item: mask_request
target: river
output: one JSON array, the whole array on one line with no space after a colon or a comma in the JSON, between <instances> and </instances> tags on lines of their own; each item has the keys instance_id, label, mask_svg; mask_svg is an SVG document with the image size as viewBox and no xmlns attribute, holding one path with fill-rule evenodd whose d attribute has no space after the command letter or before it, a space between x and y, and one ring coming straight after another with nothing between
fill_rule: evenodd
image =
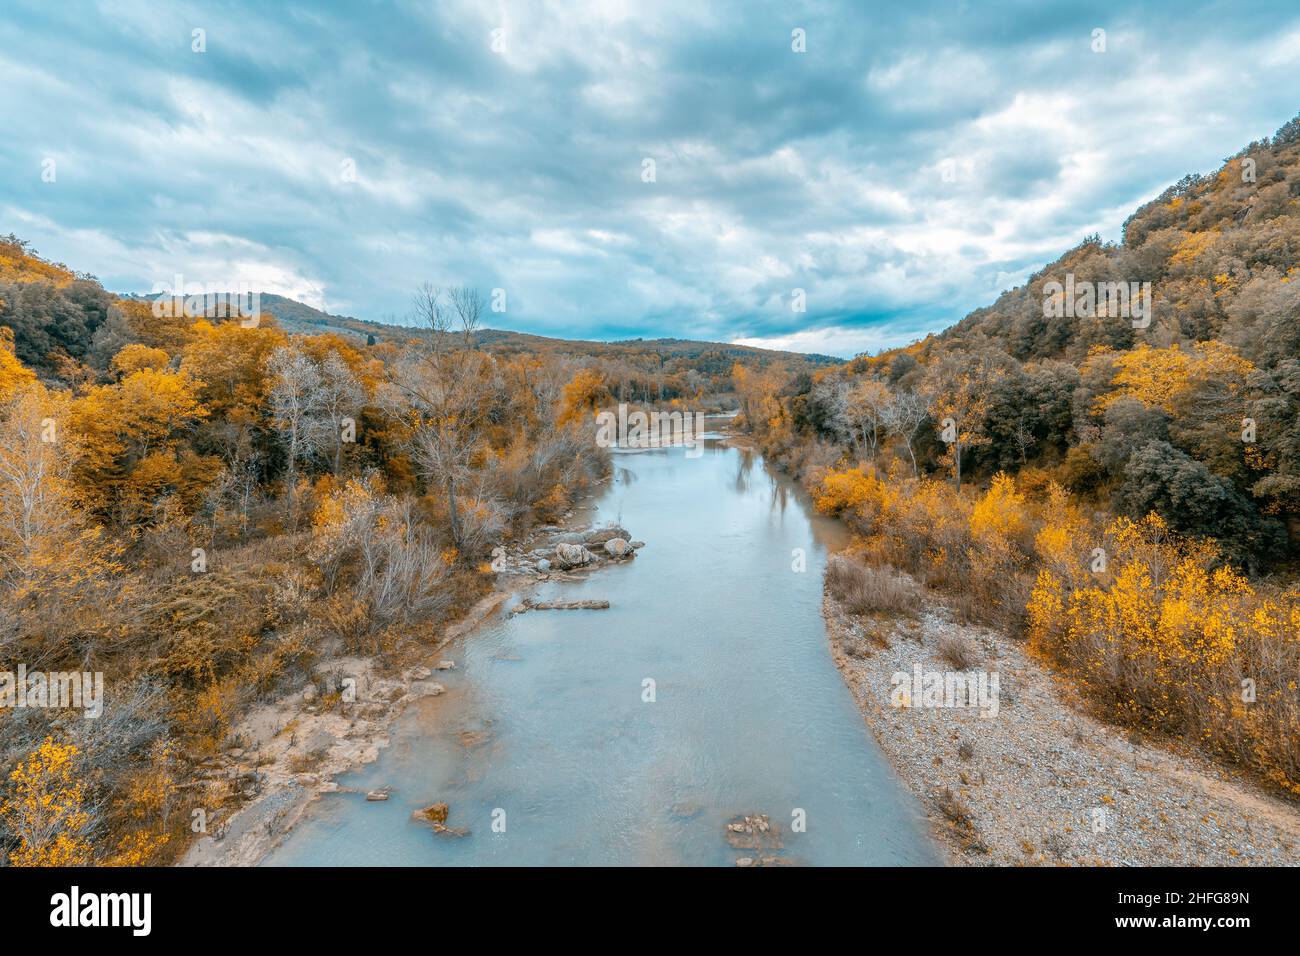
<instances>
[{"instance_id":1,"label":"river","mask_svg":"<svg viewBox=\"0 0 1300 956\"><path fill-rule=\"evenodd\" d=\"M870 736L831 658L820 607L825 556L844 543L840 524L813 514L804 496L753 453L710 440L701 456L690 459L683 448L615 454L615 477L596 503L596 521L616 521L647 544L633 561L596 571L581 582L544 582L536 597L608 598L609 610L537 611L511 617L507 607L440 656L456 659L458 669L438 676L448 693L420 701L400 717L380 760L338 781L349 788L394 787L388 802L368 802L357 792L325 795L265 862L270 865L732 865L757 851L732 849L724 838L726 822L742 814L764 813L785 832L781 859L811 865L934 864L939 860L914 799L903 789ZM409 815L434 801L450 804L449 825L470 829L465 837L438 836ZM798 548L805 552L806 570L794 571Z\"/></svg>"}]
</instances>

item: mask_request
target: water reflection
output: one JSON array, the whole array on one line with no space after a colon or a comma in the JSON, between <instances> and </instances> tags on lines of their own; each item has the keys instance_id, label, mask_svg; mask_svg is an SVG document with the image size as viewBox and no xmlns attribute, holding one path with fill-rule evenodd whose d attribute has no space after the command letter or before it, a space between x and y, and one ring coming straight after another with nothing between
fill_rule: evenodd
<instances>
[{"instance_id":1,"label":"water reflection","mask_svg":"<svg viewBox=\"0 0 1300 956\"><path fill-rule=\"evenodd\" d=\"M745 494L749 489L749 481L754 464L755 456L749 448L743 448L736 451L736 462L735 475L733 483L733 490L739 494Z\"/></svg>"}]
</instances>

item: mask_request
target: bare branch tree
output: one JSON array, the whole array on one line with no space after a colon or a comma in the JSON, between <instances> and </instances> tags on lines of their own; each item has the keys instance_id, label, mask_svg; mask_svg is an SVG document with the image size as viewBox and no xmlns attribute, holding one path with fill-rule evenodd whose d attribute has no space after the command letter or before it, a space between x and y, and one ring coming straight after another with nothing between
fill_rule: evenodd
<instances>
[{"instance_id":1,"label":"bare branch tree","mask_svg":"<svg viewBox=\"0 0 1300 956\"><path fill-rule=\"evenodd\" d=\"M876 457L879 444L880 431L884 424L884 415L892 400L892 395L884 384L874 379L867 378L853 386L845 397L845 410L848 423L856 445L869 447L873 462Z\"/></svg>"},{"instance_id":2,"label":"bare branch tree","mask_svg":"<svg viewBox=\"0 0 1300 956\"><path fill-rule=\"evenodd\" d=\"M331 351L320 365L321 391L319 402L321 413L326 421L333 446L332 461L332 474L338 475L341 469L344 423L345 419L354 419L365 402L365 389L337 351Z\"/></svg>"},{"instance_id":3,"label":"bare branch tree","mask_svg":"<svg viewBox=\"0 0 1300 956\"><path fill-rule=\"evenodd\" d=\"M883 425L891 433L903 439L908 451L915 478L919 473L913 445L915 437L929 416L929 410L926 401L914 392L898 392L883 410Z\"/></svg>"},{"instance_id":4,"label":"bare branch tree","mask_svg":"<svg viewBox=\"0 0 1300 956\"><path fill-rule=\"evenodd\" d=\"M296 488L300 464L306 462L326 444L328 439L328 426L322 413L322 383L320 370L310 357L292 346L280 346L270 356L267 367L272 384L270 399L271 411L286 445L286 481L287 503L291 524L296 526L297 512Z\"/></svg>"},{"instance_id":5,"label":"bare branch tree","mask_svg":"<svg viewBox=\"0 0 1300 956\"><path fill-rule=\"evenodd\" d=\"M428 348L414 350L392 366L385 404L412 427L410 447L421 477L428 483L442 486L446 493L451 534L458 547L464 541L457 508L457 488L469 475L490 407L483 390L493 377L494 367L489 357L473 349L473 334L483 314L483 301L477 290L457 286L445 293L426 282L414 296L415 317L428 327L432 337ZM455 323L463 335L459 349L449 335Z\"/></svg>"}]
</instances>

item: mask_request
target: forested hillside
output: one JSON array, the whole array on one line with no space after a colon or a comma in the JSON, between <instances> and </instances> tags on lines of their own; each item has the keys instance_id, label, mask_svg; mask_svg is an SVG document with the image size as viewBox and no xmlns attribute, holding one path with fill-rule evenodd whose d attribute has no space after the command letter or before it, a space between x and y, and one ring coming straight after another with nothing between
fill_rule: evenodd
<instances>
[{"instance_id":1,"label":"forested hillside","mask_svg":"<svg viewBox=\"0 0 1300 956\"><path fill-rule=\"evenodd\" d=\"M795 460L808 453L810 443L852 444L860 457L889 436L903 444L884 416L890 399L917 397L931 412L912 438L921 472L956 471L986 481L996 472L1023 473L1031 484L1053 478L1084 499L1136 518L1156 511L1181 533L1217 538L1238 562L1260 572L1300 553L1300 121L1296 119L1267 141L1252 144L1209 176L1188 176L1129 218L1120 245L1090 239L940 335L786 385L784 431L771 439ZM1057 316L1049 301L1068 275L1074 288L1150 282L1154 313L1144 320L1108 313L1106 301ZM943 442L940 422L950 416L960 431L959 441Z\"/></svg>"},{"instance_id":2,"label":"forested hillside","mask_svg":"<svg viewBox=\"0 0 1300 956\"><path fill-rule=\"evenodd\" d=\"M791 377L739 368L735 372L745 419L768 453L804 479L823 511L843 516L858 533L857 556L869 566L906 569L962 613L1027 637L1033 650L1070 674L1105 718L1194 743L1294 794L1300 794L1300 590L1293 577L1300 540L1300 118L1230 159L1213 175L1187 177L1130 217L1118 246L1088 239L1019 286L938 336L837 368ZM888 572L864 578L849 603L864 615L888 611Z\"/></svg>"}]
</instances>

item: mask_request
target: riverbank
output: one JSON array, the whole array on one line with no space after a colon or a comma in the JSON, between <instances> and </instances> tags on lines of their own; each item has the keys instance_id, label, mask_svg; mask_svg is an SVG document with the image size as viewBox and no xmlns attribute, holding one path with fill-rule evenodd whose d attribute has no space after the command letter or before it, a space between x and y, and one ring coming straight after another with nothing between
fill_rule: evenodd
<instances>
[{"instance_id":1,"label":"riverbank","mask_svg":"<svg viewBox=\"0 0 1300 956\"><path fill-rule=\"evenodd\" d=\"M954 865L1100 865L1131 866L1296 865L1300 860L1300 809L1192 753L1136 738L1090 717L1071 685L1028 656L1022 644L990 629L957 623L943 607L927 601L917 617L866 619L851 615L827 592L823 605L834 659L867 724L904 783L922 803L933 830ZM952 672L954 646L969 656L972 669L998 673L998 714L985 717L975 708L890 706L895 673Z\"/></svg>"},{"instance_id":2,"label":"riverbank","mask_svg":"<svg viewBox=\"0 0 1300 956\"><path fill-rule=\"evenodd\" d=\"M206 834L195 841L179 863L183 866L255 866L294 826L317 796L340 791L334 777L375 761L389 743L389 729L404 707L419 699L440 696L445 688L434 680L434 667L416 664L391 675L381 674L376 657L345 657L322 664L317 673L341 690L344 679L354 682L346 692L355 699L345 702L338 690L323 700L310 690L258 707L235 726L231 736L240 743L216 761L215 775L241 787L247 800L227 815L213 814L206 819ZM437 642L423 651L435 666L451 670L455 661L441 661L436 656L475 628L509 598L510 590L496 590L476 603L464 618L447 628Z\"/></svg>"},{"instance_id":3,"label":"riverbank","mask_svg":"<svg viewBox=\"0 0 1300 956\"><path fill-rule=\"evenodd\" d=\"M604 552L605 541L625 531L587 528L593 514L594 494L567 516L563 525L535 528L527 545L495 551L496 587L434 641L407 648L401 666L383 669L375 657L340 657L318 665L314 677L328 689L322 696L313 684L287 697L256 708L235 726L230 737L237 744L212 761L203 776L213 792L233 789L239 802L233 809L205 810L205 832L186 851L179 866L254 866L263 860L301 820L311 804L320 796L342 791L334 778L376 761L390 743L390 731L401 714L415 702L443 696L456 668L456 642L467 637L511 599L525 597L536 586L550 579L567 580L618 559ZM597 555L580 566L563 569L549 565L557 550L583 551L586 540ZM388 794L377 792L371 798L385 801Z\"/></svg>"}]
</instances>

